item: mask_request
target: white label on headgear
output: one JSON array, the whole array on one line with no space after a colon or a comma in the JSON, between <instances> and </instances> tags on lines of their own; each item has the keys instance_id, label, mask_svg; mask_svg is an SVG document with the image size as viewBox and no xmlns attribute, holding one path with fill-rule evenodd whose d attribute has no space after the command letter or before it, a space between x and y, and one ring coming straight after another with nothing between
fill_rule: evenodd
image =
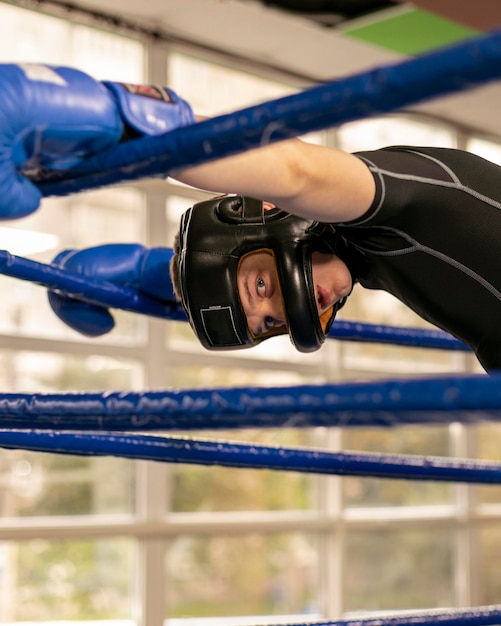
<instances>
[{"instance_id":1,"label":"white label on headgear","mask_svg":"<svg viewBox=\"0 0 501 626\"><path fill-rule=\"evenodd\" d=\"M230 306L211 306L200 310L201 317L206 335L213 346L224 347L242 345L243 343L238 334L235 324L232 307Z\"/></svg>"}]
</instances>

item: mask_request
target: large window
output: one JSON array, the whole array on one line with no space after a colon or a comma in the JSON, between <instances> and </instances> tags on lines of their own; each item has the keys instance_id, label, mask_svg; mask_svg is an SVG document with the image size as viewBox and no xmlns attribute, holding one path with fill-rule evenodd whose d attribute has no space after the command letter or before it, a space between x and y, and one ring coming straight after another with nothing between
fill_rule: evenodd
<instances>
[{"instance_id":1,"label":"large window","mask_svg":"<svg viewBox=\"0 0 501 626\"><path fill-rule=\"evenodd\" d=\"M500 488L356 477L337 478L290 472L139 462L110 457L82 457L0 449L0 622L7 623L99 622L104 626L142 626L212 624L274 623L339 618L345 615L494 603L500 601L496 565L501 549ZM285 338L276 338L249 352L211 354L199 347L188 325L116 312L116 329L101 339L84 338L62 324L51 311L43 288L1 276L2 306L0 317L0 393L290 385L468 371L476 367L468 357L436 351L331 341L318 353L300 356ZM36 61L77 66L99 78L140 82L149 77L166 81L192 103L198 114L214 115L291 93L298 87L287 77L263 76L199 53L195 47L168 47L160 41L141 40L1 3L0 61ZM46 263L62 250L122 241L170 246L180 214L206 194L170 181L110 188L65 198L45 200L41 209L26 219L1 223L0 244L12 252ZM443 456L499 457L500 429L491 424L468 430L455 424L448 427L374 429L274 429L189 433L197 437L286 446ZM310 135L307 140L355 151L391 144L420 143L450 146L464 145L496 161L501 153L501 140L461 136L452 126L399 114ZM343 319L408 326L425 325L391 297L357 290L343 311Z\"/></svg>"}]
</instances>

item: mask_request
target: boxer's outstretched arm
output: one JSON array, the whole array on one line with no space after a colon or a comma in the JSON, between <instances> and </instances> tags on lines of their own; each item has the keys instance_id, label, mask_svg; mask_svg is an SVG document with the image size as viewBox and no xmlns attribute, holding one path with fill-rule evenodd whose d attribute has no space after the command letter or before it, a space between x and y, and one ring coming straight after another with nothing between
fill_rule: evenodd
<instances>
[{"instance_id":1,"label":"boxer's outstretched arm","mask_svg":"<svg viewBox=\"0 0 501 626\"><path fill-rule=\"evenodd\" d=\"M235 193L267 200L287 211L301 217L332 223L348 221L359 217L365 213L373 201L375 190L374 178L364 162L352 155L339 150L307 143L297 139L284 141L205 164L186 169L175 174L175 178L187 184L209 191Z\"/></svg>"}]
</instances>

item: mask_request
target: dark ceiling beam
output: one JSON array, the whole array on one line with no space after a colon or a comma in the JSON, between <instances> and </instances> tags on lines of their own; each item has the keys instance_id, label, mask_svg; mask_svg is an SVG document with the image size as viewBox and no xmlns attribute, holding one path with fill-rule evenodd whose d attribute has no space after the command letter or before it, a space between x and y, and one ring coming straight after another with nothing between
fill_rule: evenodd
<instances>
[{"instance_id":1,"label":"dark ceiling beam","mask_svg":"<svg viewBox=\"0 0 501 626\"><path fill-rule=\"evenodd\" d=\"M327 14L337 15L345 19L350 19L374 12L397 4L394 0L259 0L262 4L286 10L292 12L311 15L320 14Z\"/></svg>"}]
</instances>

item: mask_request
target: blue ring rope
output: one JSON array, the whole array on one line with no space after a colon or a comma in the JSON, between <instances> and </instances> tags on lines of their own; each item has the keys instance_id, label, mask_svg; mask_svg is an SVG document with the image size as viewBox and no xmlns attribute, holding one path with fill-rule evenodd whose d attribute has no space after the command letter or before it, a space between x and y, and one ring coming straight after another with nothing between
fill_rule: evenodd
<instances>
[{"instance_id":1,"label":"blue ring rope","mask_svg":"<svg viewBox=\"0 0 501 626\"><path fill-rule=\"evenodd\" d=\"M365 617L353 619L316 622L304 622L291 624L287 626L493 626L501 624L501 604L465 610L432 611L396 616Z\"/></svg>"},{"instance_id":2,"label":"blue ring rope","mask_svg":"<svg viewBox=\"0 0 501 626\"><path fill-rule=\"evenodd\" d=\"M89 278L77 273L48 264L38 262L11 254L5 250L0 250L0 274L32 282L63 295L108 308L116 308L131 312L172 320L187 321L186 315L180 303L176 301L172 290L172 300L163 303L131 288L123 287L113 283ZM383 325L375 325L337 320L329 334L329 338L347 341L371 342L445 350L470 351L467 346L443 331L412 328L400 328ZM171 279L166 275L166 281Z\"/></svg>"},{"instance_id":3,"label":"blue ring rope","mask_svg":"<svg viewBox=\"0 0 501 626\"><path fill-rule=\"evenodd\" d=\"M405 106L473 87L501 77L501 30L459 44L392 65L388 65L311 88L298 93L204 121L157 137L146 137L121 144L88 159L84 163L65 174L63 179L39 185L44 196L59 196L145 177L163 177L178 169L223 157L302 134L400 109Z\"/></svg>"},{"instance_id":4,"label":"blue ring rope","mask_svg":"<svg viewBox=\"0 0 501 626\"><path fill-rule=\"evenodd\" d=\"M356 322L349 322L336 319L329 334L328 338L346 341L389 344L402 346L426 348L440 350L469 352L470 348L462 342L441 330L390 326L381 324L371 324Z\"/></svg>"},{"instance_id":5,"label":"blue ring rope","mask_svg":"<svg viewBox=\"0 0 501 626\"><path fill-rule=\"evenodd\" d=\"M441 626L483 626L500 624L501 612L501 605L491 605L493 606L478 607L474 609L463 609L442 611L438 610L434 610L400 616L385 616L343 620L327 622L323 622L316 624L297 624L288 626Z\"/></svg>"},{"instance_id":6,"label":"blue ring rope","mask_svg":"<svg viewBox=\"0 0 501 626\"><path fill-rule=\"evenodd\" d=\"M172 293L172 301L162 302L136 290L118 285L108 281L92 279L80 273L70 271L51 264L46 264L14 255L5 250L0 250L0 274L31 282L63 295L108 308L116 308L132 312L168 319L187 319L180 303L175 301L174 293ZM170 280L167 274L166 280Z\"/></svg>"},{"instance_id":7,"label":"blue ring rope","mask_svg":"<svg viewBox=\"0 0 501 626\"><path fill-rule=\"evenodd\" d=\"M328 427L387 427L408 424L444 424L455 422L468 424L501 420L501 374L488 376L484 375L319 385L305 385L293 387L212 389L172 391L38 394L0 394L0 426L23 429L117 431L202 430L285 427L298 428L323 426Z\"/></svg>"},{"instance_id":8,"label":"blue ring rope","mask_svg":"<svg viewBox=\"0 0 501 626\"><path fill-rule=\"evenodd\" d=\"M453 459L442 457L356 452L329 452L316 449L283 447L181 437L158 437L146 435L50 431L50 433L18 430L0 430L0 448L21 449L39 452L81 456L114 456L128 459L254 469L263 469L328 475L376 477L380 478L484 484L501 484L501 464L470 459Z\"/></svg>"}]
</instances>

